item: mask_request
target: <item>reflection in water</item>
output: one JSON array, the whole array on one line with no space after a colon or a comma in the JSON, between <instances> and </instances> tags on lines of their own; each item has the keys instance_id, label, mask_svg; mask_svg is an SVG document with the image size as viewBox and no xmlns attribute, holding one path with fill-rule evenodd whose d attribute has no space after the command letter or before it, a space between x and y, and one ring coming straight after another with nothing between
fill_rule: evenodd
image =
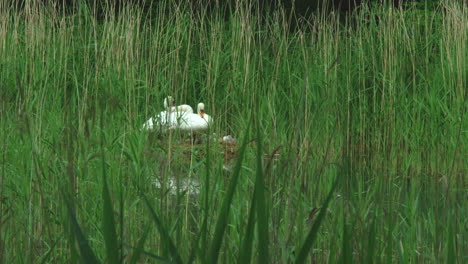
<instances>
[{"instance_id":1,"label":"reflection in water","mask_svg":"<svg viewBox=\"0 0 468 264\"><path fill-rule=\"evenodd\" d=\"M172 177L167 180L166 185L166 189L170 191L168 192L173 195L177 195L178 191L180 193L186 192L189 195L198 195L200 191L200 184L196 179L190 178L180 178L178 183L176 178ZM161 179L156 178L153 182L153 186L161 190L162 184L160 180Z\"/></svg>"}]
</instances>

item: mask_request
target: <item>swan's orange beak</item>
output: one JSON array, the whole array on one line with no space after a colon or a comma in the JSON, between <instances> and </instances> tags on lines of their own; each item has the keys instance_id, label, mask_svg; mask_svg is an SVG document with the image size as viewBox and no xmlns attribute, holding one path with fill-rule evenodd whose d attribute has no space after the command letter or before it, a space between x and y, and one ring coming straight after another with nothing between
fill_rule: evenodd
<instances>
[{"instance_id":1,"label":"swan's orange beak","mask_svg":"<svg viewBox=\"0 0 468 264\"><path fill-rule=\"evenodd\" d=\"M203 119L204 115L204 110L200 110L200 115Z\"/></svg>"}]
</instances>

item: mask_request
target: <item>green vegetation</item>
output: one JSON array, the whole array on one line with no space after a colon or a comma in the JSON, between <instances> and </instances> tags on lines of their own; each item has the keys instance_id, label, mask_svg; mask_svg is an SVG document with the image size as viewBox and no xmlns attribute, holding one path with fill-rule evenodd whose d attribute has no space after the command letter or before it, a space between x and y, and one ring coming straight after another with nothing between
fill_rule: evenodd
<instances>
[{"instance_id":1,"label":"green vegetation","mask_svg":"<svg viewBox=\"0 0 468 264\"><path fill-rule=\"evenodd\" d=\"M468 6L458 1L445 1L430 9L393 9L389 7L364 7L343 19L331 12L320 14L293 31L289 25L296 18L278 9L265 18L255 13L249 6L239 5L228 18L199 6L176 5L169 1L158 3L157 12L150 15L135 7L125 7L117 14L111 9L96 17L92 7L82 4L74 13L64 14L51 6L28 1L23 11L0 5L0 263L98 263L208 262L335 263L466 263L468 243L468 113ZM218 138L230 133L239 139L237 158L231 160L232 150L213 139L202 144L190 145L187 135L177 132L164 135L139 130L144 121L161 110L163 98L172 94L178 102L193 105L202 100L215 122L209 134L216 133ZM180 185L189 179L200 183L200 191L171 190L168 183L174 181Z\"/></svg>"}]
</instances>

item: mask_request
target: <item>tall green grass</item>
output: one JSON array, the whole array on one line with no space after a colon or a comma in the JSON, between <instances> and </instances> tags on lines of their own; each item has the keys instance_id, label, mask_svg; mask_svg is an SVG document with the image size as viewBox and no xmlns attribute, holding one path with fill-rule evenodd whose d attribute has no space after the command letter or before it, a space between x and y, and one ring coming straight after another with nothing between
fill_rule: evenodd
<instances>
[{"instance_id":1,"label":"tall green grass","mask_svg":"<svg viewBox=\"0 0 468 264\"><path fill-rule=\"evenodd\" d=\"M239 1L229 15L198 6L159 1L151 14L133 6L125 6L119 13L110 8L99 17L94 5L79 4L74 11L66 14L53 6L27 0L22 11L0 2L0 260L9 263L116 262L237 262L366 262L466 262L467 228L468 122L467 111L468 27L468 6L456 1L444 1L436 10L362 6L360 10L342 18L332 11L318 14L308 22L279 9L262 18L254 7ZM168 135L139 131L146 119L162 110L162 99L168 95L174 96L178 102L193 105L202 100L215 121L209 132L219 137L230 134L243 139L245 149L237 154L237 166L232 172L223 168L227 160L224 147L215 140L199 145L188 145L186 135L177 131ZM199 195L182 190L172 194L167 183L174 178L179 186L187 177L201 182ZM299 28L290 31L293 20L299 20ZM163 182L162 188L155 188L154 181Z\"/></svg>"}]
</instances>

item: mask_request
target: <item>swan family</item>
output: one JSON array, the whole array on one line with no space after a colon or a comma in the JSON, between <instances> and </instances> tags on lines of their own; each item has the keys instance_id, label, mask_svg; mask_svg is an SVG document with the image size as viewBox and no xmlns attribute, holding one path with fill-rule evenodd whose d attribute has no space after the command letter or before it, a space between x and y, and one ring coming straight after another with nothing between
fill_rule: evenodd
<instances>
[{"instance_id":1,"label":"swan family","mask_svg":"<svg viewBox=\"0 0 468 264\"><path fill-rule=\"evenodd\" d=\"M207 130L212 120L210 116L205 113L205 106L203 103L199 103L197 107L197 114L193 113L192 107L186 104L175 106L173 96L169 96L164 99L164 107L166 110L161 112L148 120L143 124L143 130L152 131L160 127L163 131L174 130L179 130L187 132L202 132Z\"/></svg>"}]
</instances>

